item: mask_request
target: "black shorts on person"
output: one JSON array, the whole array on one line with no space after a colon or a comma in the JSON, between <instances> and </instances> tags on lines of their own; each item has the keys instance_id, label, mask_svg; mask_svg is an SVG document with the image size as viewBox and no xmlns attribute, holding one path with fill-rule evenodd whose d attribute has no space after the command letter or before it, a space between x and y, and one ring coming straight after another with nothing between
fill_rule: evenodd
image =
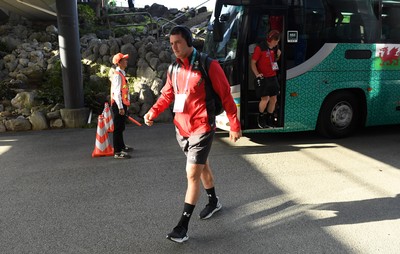
<instances>
[{"instance_id":1,"label":"black shorts on person","mask_svg":"<svg viewBox=\"0 0 400 254\"><path fill-rule=\"evenodd\" d=\"M176 138L182 150L185 154L187 158L187 164L206 164L209 153L210 152L215 131L208 132L203 134L195 135L188 137L184 137L180 135L178 130L176 130Z\"/></svg>"},{"instance_id":2,"label":"black shorts on person","mask_svg":"<svg viewBox=\"0 0 400 254\"><path fill-rule=\"evenodd\" d=\"M256 87L256 96L259 98L266 96L275 96L279 94L279 84L278 80L276 76L272 76L274 77L264 77L262 82L261 83L262 85L257 89Z\"/></svg>"}]
</instances>

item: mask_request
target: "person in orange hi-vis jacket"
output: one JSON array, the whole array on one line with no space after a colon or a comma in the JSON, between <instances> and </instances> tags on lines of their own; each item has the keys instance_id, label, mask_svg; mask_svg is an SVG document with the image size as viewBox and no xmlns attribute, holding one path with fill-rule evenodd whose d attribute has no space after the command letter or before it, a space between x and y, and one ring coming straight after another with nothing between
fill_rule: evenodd
<instances>
[{"instance_id":1,"label":"person in orange hi-vis jacket","mask_svg":"<svg viewBox=\"0 0 400 254\"><path fill-rule=\"evenodd\" d=\"M119 159L123 159L130 158L130 156L127 152L131 151L133 149L125 144L123 136L123 133L125 129L125 124L127 109L130 105L129 87L126 80L125 75L126 75L125 70L128 64L128 54L117 53L112 60L113 64L117 66L114 73L111 78L111 106L113 113L114 129L113 136L114 158Z\"/></svg>"}]
</instances>

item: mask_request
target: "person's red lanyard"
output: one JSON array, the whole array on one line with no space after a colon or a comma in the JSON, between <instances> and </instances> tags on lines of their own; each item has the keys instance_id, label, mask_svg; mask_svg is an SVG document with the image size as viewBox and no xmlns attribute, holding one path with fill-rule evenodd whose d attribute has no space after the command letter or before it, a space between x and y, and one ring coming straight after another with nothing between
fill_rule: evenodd
<instances>
[{"instance_id":1,"label":"person's red lanyard","mask_svg":"<svg viewBox=\"0 0 400 254\"><path fill-rule=\"evenodd\" d=\"M194 48L192 56L190 63L189 69L186 76L185 88L184 89L183 94L186 94L188 90L188 86L189 80L191 73L192 68L195 60L196 54L197 52L195 48ZM178 77L178 64L174 66L173 75L173 82L175 93L176 94L178 94L177 75Z\"/></svg>"}]
</instances>

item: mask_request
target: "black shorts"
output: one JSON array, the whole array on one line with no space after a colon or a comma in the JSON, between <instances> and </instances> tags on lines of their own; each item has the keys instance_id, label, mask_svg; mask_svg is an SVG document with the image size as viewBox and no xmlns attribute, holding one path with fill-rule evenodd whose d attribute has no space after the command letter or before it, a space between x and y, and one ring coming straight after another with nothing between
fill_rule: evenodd
<instances>
[{"instance_id":1,"label":"black shorts","mask_svg":"<svg viewBox=\"0 0 400 254\"><path fill-rule=\"evenodd\" d=\"M257 97L262 98L260 97L269 96L275 96L279 94L279 84L278 80L276 76L272 77L264 77L264 82L262 82L262 85L257 92Z\"/></svg>"},{"instance_id":2,"label":"black shorts","mask_svg":"<svg viewBox=\"0 0 400 254\"><path fill-rule=\"evenodd\" d=\"M178 130L176 130L176 137L179 144L182 150L185 154L187 158L187 164L206 164L208 157L212 144L215 131L208 132L203 134L195 135L188 137L184 137L180 135Z\"/></svg>"}]
</instances>

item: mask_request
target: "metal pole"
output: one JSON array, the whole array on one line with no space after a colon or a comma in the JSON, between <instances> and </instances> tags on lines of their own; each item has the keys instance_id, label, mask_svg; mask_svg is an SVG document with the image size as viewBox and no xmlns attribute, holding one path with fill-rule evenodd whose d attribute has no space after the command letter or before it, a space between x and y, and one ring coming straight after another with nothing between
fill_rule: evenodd
<instances>
[{"instance_id":1,"label":"metal pole","mask_svg":"<svg viewBox=\"0 0 400 254\"><path fill-rule=\"evenodd\" d=\"M79 35L79 29L77 9L77 1L56 0L56 5L58 21L59 43L60 55L63 81L64 101L66 109L74 109L83 108L84 102L82 72Z\"/></svg>"}]
</instances>

